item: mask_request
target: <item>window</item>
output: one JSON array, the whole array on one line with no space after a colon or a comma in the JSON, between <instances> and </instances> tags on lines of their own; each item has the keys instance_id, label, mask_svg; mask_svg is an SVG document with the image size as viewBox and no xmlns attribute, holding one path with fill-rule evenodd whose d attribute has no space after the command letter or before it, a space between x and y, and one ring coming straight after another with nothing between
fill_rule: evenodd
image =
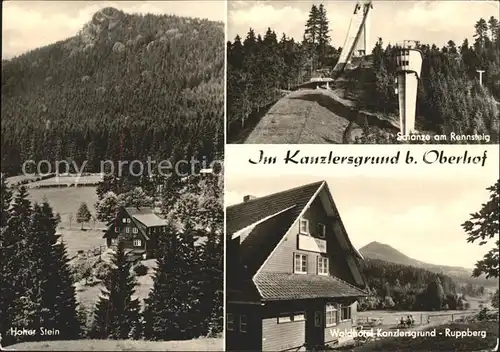
<instances>
[{"instance_id":1,"label":"window","mask_svg":"<svg viewBox=\"0 0 500 352\"><path fill-rule=\"evenodd\" d=\"M116 238L112 238L114 239L111 239L111 243L112 245L116 245L118 242Z\"/></svg>"},{"instance_id":2,"label":"window","mask_svg":"<svg viewBox=\"0 0 500 352\"><path fill-rule=\"evenodd\" d=\"M240 332L247 332L247 319L246 315L240 315Z\"/></svg>"},{"instance_id":3,"label":"window","mask_svg":"<svg viewBox=\"0 0 500 352\"><path fill-rule=\"evenodd\" d=\"M298 254L296 253L294 257L294 272L297 273L302 274L306 274L307 272L307 255L302 254Z\"/></svg>"},{"instance_id":4,"label":"window","mask_svg":"<svg viewBox=\"0 0 500 352\"><path fill-rule=\"evenodd\" d=\"M136 234L138 233L138 230L135 226L132 230L133 233Z\"/></svg>"},{"instance_id":5,"label":"window","mask_svg":"<svg viewBox=\"0 0 500 352\"><path fill-rule=\"evenodd\" d=\"M327 327L329 326L333 326L337 324L337 315L338 313L337 306L332 304L328 304L326 305L326 309L325 322Z\"/></svg>"},{"instance_id":6,"label":"window","mask_svg":"<svg viewBox=\"0 0 500 352\"><path fill-rule=\"evenodd\" d=\"M299 321L303 321L305 320L305 316L304 312L296 312L293 317L293 321L295 322Z\"/></svg>"},{"instance_id":7,"label":"window","mask_svg":"<svg viewBox=\"0 0 500 352\"><path fill-rule=\"evenodd\" d=\"M291 315L290 315L287 313L284 314L278 317L278 323L287 323L292 321Z\"/></svg>"},{"instance_id":8,"label":"window","mask_svg":"<svg viewBox=\"0 0 500 352\"><path fill-rule=\"evenodd\" d=\"M278 324L282 323L286 323L295 322L305 321L305 316L304 312L296 312L292 313L282 313L278 318Z\"/></svg>"},{"instance_id":9,"label":"window","mask_svg":"<svg viewBox=\"0 0 500 352\"><path fill-rule=\"evenodd\" d=\"M350 306L346 306L341 308L341 316L340 320L342 321L346 320L350 320L351 318L351 308Z\"/></svg>"},{"instance_id":10,"label":"window","mask_svg":"<svg viewBox=\"0 0 500 352\"><path fill-rule=\"evenodd\" d=\"M300 219L300 223L299 232L302 234L309 234L309 221L306 219L302 219L304 218Z\"/></svg>"},{"instance_id":11,"label":"window","mask_svg":"<svg viewBox=\"0 0 500 352\"><path fill-rule=\"evenodd\" d=\"M142 241L139 239L134 239L133 244L135 247L141 247L142 245Z\"/></svg>"},{"instance_id":12,"label":"window","mask_svg":"<svg viewBox=\"0 0 500 352\"><path fill-rule=\"evenodd\" d=\"M320 256L318 258L317 267L317 271L318 275L328 275L329 273L328 262L328 258Z\"/></svg>"},{"instance_id":13,"label":"window","mask_svg":"<svg viewBox=\"0 0 500 352\"><path fill-rule=\"evenodd\" d=\"M127 219L125 218L123 218L122 221L122 223L127 223Z\"/></svg>"},{"instance_id":14,"label":"window","mask_svg":"<svg viewBox=\"0 0 500 352\"><path fill-rule=\"evenodd\" d=\"M317 226L318 234L317 232L318 237L323 238L325 238L326 234L326 226L324 224L320 223L319 222Z\"/></svg>"},{"instance_id":15,"label":"window","mask_svg":"<svg viewBox=\"0 0 500 352\"><path fill-rule=\"evenodd\" d=\"M127 220L127 223L131 223L131 219L129 218L125 219Z\"/></svg>"},{"instance_id":16,"label":"window","mask_svg":"<svg viewBox=\"0 0 500 352\"><path fill-rule=\"evenodd\" d=\"M228 313L227 316L226 323L228 332L229 331L234 331L234 318L233 314Z\"/></svg>"},{"instance_id":17,"label":"window","mask_svg":"<svg viewBox=\"0 0 500 352\"><path fill-rule=\"evenodd\" d=\"M129 227L125 227L125 233L128 233L126 234L130 233L130 228Z\"/></svg>"}]
</instances>

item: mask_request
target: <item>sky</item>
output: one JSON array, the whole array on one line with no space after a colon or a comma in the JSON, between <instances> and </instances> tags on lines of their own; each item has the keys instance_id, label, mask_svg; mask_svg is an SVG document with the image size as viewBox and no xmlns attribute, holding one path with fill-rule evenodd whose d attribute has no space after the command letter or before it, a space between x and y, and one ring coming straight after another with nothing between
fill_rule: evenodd
<instances>
[{"instance_id":1,"label":"sky","mask_svg":"<svg viewBox=\"0 0 500 352\"><path fill-rule=\"evenodd\" d=\"M225 165L225 205L240 203L245 195L261 196L298 186L322 180L327 182L349 236L354 246L359 248L373 241L388 244L406 255L415 259L434 264L457 266L469 268L487 252L488 248L466 242L466 235L460 225L469 219L469 214L481 210L481 204L489 200L489 194L486 188L494 184L498 178L498 155L491 154L490 163L483 168L476 168L474 172L464 173L457 169L450 167L417 173L399 172L394 168L387 167L384 175L380 169L377 173L365 172L349 172L349 169L330 167L331 172L309 165L303 166L304 172L289 172L285 176L281 165L267 165L267 170L246 168L237 162L232 163L237 153L242 159L246 156L242 149L233 152L229 151ZM398 169L410 169L402 164Z\"/></svg>"},{"instance_id":2,"label":"sky","mask_svg":"<svg viewBox=\"0 0 500 352\"><path fill-rule=\"evenodd\" d=\"M471 41L474 31L474 24L482 17L487 19L492 16L499 17L499 2L491 1L486 2L478 1L379 1L374 0L371 16L371 25L369 30L371 46L376 42L378 37L382 37L385 43L399 43L405 40L419 40L423 43L434 43L439 46L443 46L451 39L460 45L466 36ZM309 0L305 1L230 1L228 5L228 39L232 41L238 33L243 39L251 26L256 32L264 34L269 26L280 36L284 33L291 37L302 40L305 24L312 4L320 4L321 2ZM331 44L338 47L343 45L354 8L356 2L352 1L323 1L329 21Z\"/></svg>"},{"instance_id":3,"label":"sky","mask_svg":"<svg viewBox=\"0 0 500 352\"><path fill-rule=\"evenodd\" d=\"M128 13L140 13L173 14L181 16L205 18L217 21L224 21L226 16L226 2L221 0L211 1L206 0L200 1L26 1L17 0L13 1L2 1L2 58L9 58L23 53L27 51L65 39L74 35L82 28L84 24L91 20L93 14L104 7L113 7Z\"/></svg>"}]
</instances>

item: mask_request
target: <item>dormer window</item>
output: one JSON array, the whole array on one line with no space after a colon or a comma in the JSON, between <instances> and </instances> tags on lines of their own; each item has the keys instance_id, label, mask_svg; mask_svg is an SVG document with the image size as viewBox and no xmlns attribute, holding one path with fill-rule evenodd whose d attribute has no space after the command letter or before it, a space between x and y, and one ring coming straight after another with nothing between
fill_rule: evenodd
<instances>
[{"instance_id":1,"label":"dormer window","mask_svg":"<svg viewBox=\"0 0 500 352\"><path fill-rule=\"evenodd\" d=\"M125 223L123 224L127 223L127 218L123 218L122 221L122 223Z\"/></svg>"},{"instance_id":2,"label":"dormer window","mask_svg":"<svg viewBox=\"0 0 500 352\"><path fill-rule=\"evenodd\" d=\"M309 222L307 219L301 218L300 220L299 231L302 234L310 235L309 228Z\"/></svg>"},{"instance_id":3,"label":"dormer window","mask_svg":"<svg viewBox=\"0 0 500 352\"><path fill-rule=\"evenodd\" d=\"M326 225L321 223L318 223L317 227L318 233L317 232L318 237L323 238L327 237L326 236Z\"/></svg>"}]
</instances>

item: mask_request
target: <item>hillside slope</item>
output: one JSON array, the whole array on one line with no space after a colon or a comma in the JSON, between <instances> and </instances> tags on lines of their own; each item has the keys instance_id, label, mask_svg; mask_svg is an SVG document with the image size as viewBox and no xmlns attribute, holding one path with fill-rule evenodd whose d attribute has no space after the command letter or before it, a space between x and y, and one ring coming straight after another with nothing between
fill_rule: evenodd
<instances>
[{"instance_id":1,"label":"hillside slope","mask_svg":"<svg viewBox=\"0 0 500 352\"><path fill-rule=\"evenodd\" d=\"M1 127L2 171L13 175L17 174L23 161L31 159L55 161L69 158L81 165L84 160L88 160L86 171L97 171L101 160L163 159L185 157L198 153L209 159L223 148L224 56L224 23L166 15L129 15L113 8L105 8L96 13L78 34L65 40L34 50L2 63L2 116Z\"/></svg>"},{"instance_id":2,"label":"hillside slope","mask_svg":"<svg viewBox=\"0 0 500 352\"><path fill-rule=\"evenodd\" d=\"M431 264L414 259L407 256L389 245L374 241L360 248L359 251L365 258L382 260L387 262L409 266L426 269L430 271L447 275L458 282L464 282L490 286L497 285L497 281L493 280L487 280L483 278L471 278L472 269L460 267L440 265Z\"/></svg>"}]
</instances>

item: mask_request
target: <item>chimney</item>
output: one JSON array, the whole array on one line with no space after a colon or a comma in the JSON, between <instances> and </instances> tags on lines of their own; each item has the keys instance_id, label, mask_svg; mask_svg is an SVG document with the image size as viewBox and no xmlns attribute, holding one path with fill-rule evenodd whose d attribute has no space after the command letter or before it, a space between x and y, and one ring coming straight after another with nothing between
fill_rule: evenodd
<instances>
[{"instance_id":1,"label":"chimney","mask_svg":"<svg viewBox=\"0 0 500 352\"><path fill-rule=\"evenodd\" d=\"M255 196L251 195L245 195L243 198L243 202L246 202L256 198Z\"/></svg>"}]
</instances>

